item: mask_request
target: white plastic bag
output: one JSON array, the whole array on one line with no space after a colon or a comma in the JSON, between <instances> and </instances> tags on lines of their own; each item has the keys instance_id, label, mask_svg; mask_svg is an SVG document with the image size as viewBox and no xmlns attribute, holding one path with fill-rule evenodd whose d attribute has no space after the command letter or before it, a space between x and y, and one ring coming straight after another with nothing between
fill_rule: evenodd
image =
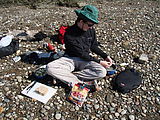
<instances>
[{"instance_id":1,"label":"white plastic bag","mask_svg":"<svg viewBox=\"0 0 160 120\"><path fill-rule=\"evenodd\" d=\"M12 41L12 40L14 36L12 35L8 35L4 37L0 40L0 48L8 46Z\"/></svg>"}]
</instances>

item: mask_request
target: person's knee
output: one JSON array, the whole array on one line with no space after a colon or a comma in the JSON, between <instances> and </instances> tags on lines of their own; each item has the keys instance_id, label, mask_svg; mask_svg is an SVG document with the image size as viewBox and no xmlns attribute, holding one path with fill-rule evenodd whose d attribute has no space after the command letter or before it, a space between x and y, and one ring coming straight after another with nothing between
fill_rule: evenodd
<instances>
[{"instance_id":1,"label":"person's knee","mask_svg":"<svg viewBox=\"0 0 160 120\"><path fill-rule=\"evenodd\" d=\"M107 73L105 68L103 67L101 67L99 72L98 73L98 77L100 78L104 78L106 76L106 72Z\"/></svg>"},{"instance_id":2,"label":"person's knee","mask_svg":"<svg viewBox=\"0 0 160 120\"><path fill-rule=\"evenodd\" d=\"M53 75L55 70L54 71L54 66L53 68L51 63L50 63L48 64L47 65L46 70L47 74L52 75Z\"/></svg>"},{"instance_id":3,"label":"person's knee","mask_svg":"<svg viewBox=\"0 0 160 120\"><path fill-rule=\"evenodd\" d=\"M96 71L96 76L99 78L104 78L106 76L107 72L105 68L101 65L93 61L89 63L93 64L92 65L94 70L92 71Z\"/></svg>"},{"instance_id":4,"label":"person's knee","mask_svg":"<svg viewBox=\"0 0 160 120\"><path fill-rule=\"evenodd\" d=\"M47 74L51 75L51 71L52 71L50 67L47 65L46 70Z\"/></svg>"}]
</instances>

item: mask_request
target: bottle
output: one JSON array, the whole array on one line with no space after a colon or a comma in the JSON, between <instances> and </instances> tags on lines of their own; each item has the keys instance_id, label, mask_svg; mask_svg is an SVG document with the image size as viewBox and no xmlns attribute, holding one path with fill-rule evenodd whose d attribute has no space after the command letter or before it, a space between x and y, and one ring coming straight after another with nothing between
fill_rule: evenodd
<instances>
[{"instance_id":1,"label":"bottle","mask_svg":"<svg viewBox=\"0 0 160 120\"><path fill-rule=\"evenodd\" d=\"M49 43L48 44L48 49L52 51L55 51L55 47L53 46Z\"/></svg>"},{"instance_id":2,"label":"bottle","mask_svg":"<svg viewBox=\"0 0 160 120\"><path fill-rule=\"evenodd\" d=\"M107 75L112 75L118 72L116 70L116 65L113 64L113 65L108 68L106 68L107 72Z\"/></svg>"},{"instance_id":3,"label":"bottle","mask_svg":"<svg viewBox=\"0 0 160 120\"><path fill-rule=\"evenodd\" d=\"M43 45L43 49L44 48L48 50L55 52L55 47L49 43L44 43Z\"/></svg>"}]
</instances>

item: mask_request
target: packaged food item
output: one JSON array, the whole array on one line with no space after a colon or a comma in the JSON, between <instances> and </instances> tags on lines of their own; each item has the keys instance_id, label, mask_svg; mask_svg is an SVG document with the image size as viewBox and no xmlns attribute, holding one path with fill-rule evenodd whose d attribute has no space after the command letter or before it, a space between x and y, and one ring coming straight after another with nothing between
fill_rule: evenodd
<instances>
[{"instance_id":1,"label":"packaged food item","mask_svg":"<svg viewBox=\"0 0 160 120\"><path fill-rule=\"evenodd\" d=\"M75 84L72 89L69 95L68 99L75 104L81 107L85 101L89 91L89 89L82 84Z\"/></svg>"},{"instance_id":2,"label":"packaged food item","mask_svg":"<svg viewBox=\"0 0 160 120\"><path fill-rule=\"evenodd\" d=\"M36 88L35 92L43 96L48 93L48 88L44 87L45 86L41 86L37 88Z\"/></svg>"}]
</instances>

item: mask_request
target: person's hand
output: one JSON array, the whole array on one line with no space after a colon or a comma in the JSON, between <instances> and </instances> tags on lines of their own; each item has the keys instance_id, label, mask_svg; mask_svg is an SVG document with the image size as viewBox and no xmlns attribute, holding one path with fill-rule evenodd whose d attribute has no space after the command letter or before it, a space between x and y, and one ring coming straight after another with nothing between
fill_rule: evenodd
<instances>
[{"instance_id":1,"label":"person's hand","mask_svg":"<svg viewBox=\"0 0 160 120\"><path fill-rule=\"evenodd\" d=\"M107 58L105 59L108 63L108 67L109 67L113 64L113 60L109 57L111 56L107 56Z\"/></svg>"},{"instance_id":2,"label":"person's hand","mask_svg":"<svg viewBox=\"0 0 160 120\"><path fill-rule=\"evenodd\" d=\"M107 58L103 61L104 60L100 61L100 63L101 65L106 68L110 67L113 63L113 60L109 57L111 56L107 56Z\"/></svg>"},{"instance_id":3,"label":"person's hand","mask_svg":"<svg viewBox=\"0 0 160 120\"><path fill-rule=\"evenodd\" d=\"M110 67L110 62L104 61L100 61L100 63L103 67L107 68Z\"/></svg>"}]
</instances>

